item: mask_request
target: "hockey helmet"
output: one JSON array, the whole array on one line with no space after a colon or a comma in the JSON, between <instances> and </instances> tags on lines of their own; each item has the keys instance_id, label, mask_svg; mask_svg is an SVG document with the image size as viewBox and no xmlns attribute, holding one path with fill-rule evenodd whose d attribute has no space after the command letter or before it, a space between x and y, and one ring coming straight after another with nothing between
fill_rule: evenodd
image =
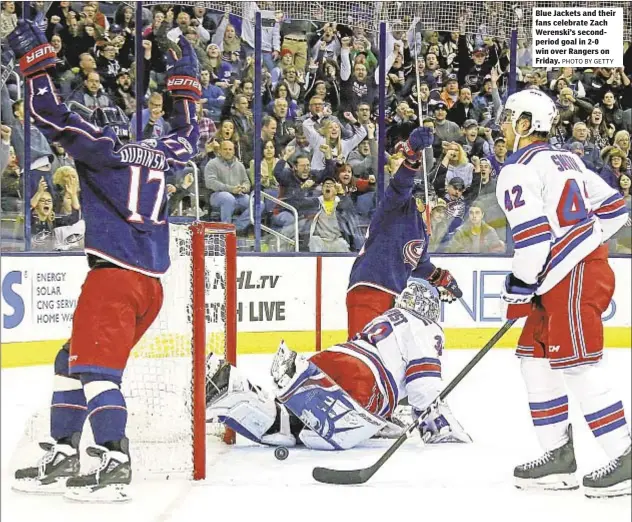
<instances>
[{"instance_id":1,"label":"hockey helmet","mask_svg":"<svg viewBox=\"0 0 632 522\"><path fill-rule=\"evenodd\" d=\"M552 99L541 91L533 89L527 89L510 95L501 113L501 119L500 124L510 122L514 132L519 137L525 137L535 132L547 133L551 131L552 125L558 111ZM531 126L527 134L523 135L519 135L516 129L516 124L521 117L529 118L531 122ZM514 151L517 149L518 139L514 146Z\"/></svg>"},{"instance_id":2,"label":"hockey helmet","mask_svg":"<svg viewBox=\"0 0 632 522\"><path fill-rule=\"evenodd\" d=\"M129 120L121 108L117 106L112 107L95 108L90 117L90 123L103 129L109 127L120 141L124 143L128 142L130 139L130 125Z\"/></svg>"},{"instance_id":3,"label":"hockey helmet","mask_svg":"<svg viewBox=\"0 0 632 522\"><path fill-rule=\"evenodd\" d=\"M395 307L410 311L434 322L439 322L441 308L438 293L435 289L416 281L411 281L408 285L395 300Z\"/></svg>"}]
</instances>

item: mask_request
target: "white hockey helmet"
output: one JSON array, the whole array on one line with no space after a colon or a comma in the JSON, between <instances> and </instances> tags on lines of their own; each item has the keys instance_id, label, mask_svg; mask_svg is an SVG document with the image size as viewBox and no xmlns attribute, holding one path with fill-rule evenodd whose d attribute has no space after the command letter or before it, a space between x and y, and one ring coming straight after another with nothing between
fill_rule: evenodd
<instances>
[{"instance_id":1,"label":"white hockey helmet","mask_svg":"<svg viewBox=\"0 0 632 522\"><path fill-rule=\"evenodd\" d=\"M435 322L439 321L441 311L439 297L436 290L419 282L411 281L408 285L395 300L395 307L411 311L423 317Z\"/></svg>"},{"instance_id":2,"label":"white hockey helmet","mask_svg":"<svg viewBox=\"0 0 632 522\"><path fill-rule=\"evenodd\" d=\"M554 102L551 98L541 91L534 89L527 89L513 94L507 99L502 112L502 123L510 121L512 127L518 138L528 136L534 132L539 132L546 133L550 132L553 122L558 112ZM517 122L523 115L530 118L531 122L531 126L527 134L521 135L517 132L516 127ZM518 140L515 141L514 150L517 149Z\"/></svg>"}]
</instances>

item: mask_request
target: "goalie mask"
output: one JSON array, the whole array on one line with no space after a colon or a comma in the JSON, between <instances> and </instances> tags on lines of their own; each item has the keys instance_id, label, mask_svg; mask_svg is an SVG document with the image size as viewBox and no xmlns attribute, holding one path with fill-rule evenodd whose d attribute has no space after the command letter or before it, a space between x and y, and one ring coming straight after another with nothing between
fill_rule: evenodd
<instances>
[{"instance_id":1,"label":"goalie mask","mask_svg":"<svg viewBox=\"0 0 632 522\"><path fill-rule=\"evenodd\" d=\"M120 107L116 106L112 107L96 108L90 116L90 123L104 130L109 127L120 141L125 144L130 140L130 124L128 118Z\"/></svg>"},{"instance_id":2,"label":"goalie mask","mask_svg":"<svg viewBox=\"0 0 632 522\"><path fill-rule=\"evenodd\" d=\"M436 290L430 288L418 282L410 282L406 288L402 292L395 300L395 307L411 311L434 322L438 322L440 317L440 302Z\"/></svg>"}]
</instances>

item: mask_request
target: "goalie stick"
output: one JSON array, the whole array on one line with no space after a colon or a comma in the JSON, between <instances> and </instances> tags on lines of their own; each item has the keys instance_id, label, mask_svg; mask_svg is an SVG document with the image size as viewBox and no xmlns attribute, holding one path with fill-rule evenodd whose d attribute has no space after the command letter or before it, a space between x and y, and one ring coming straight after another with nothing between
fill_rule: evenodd
<instances>
[{"instance_id":1,"label":"goalie stick","mask_svg":"<svg viewBox=\"0 0 632 522\"><path fill-rule=\"evenodd\" d=\"M346 485L355 484L362 484L368 481L386 462L405 441L408 437L430 413L433 406L438 402L444 400L459 383L497 343L511 327L517 319L506 320L506 322L487 343L459 373L444 389L430 406L426 408L414 422L407 427L404 431L380 458L370 467L353 470L337 470L321 467L317 467L313 469L312 475L315 480L322 483Z\"/></svg>"}]
</instances>

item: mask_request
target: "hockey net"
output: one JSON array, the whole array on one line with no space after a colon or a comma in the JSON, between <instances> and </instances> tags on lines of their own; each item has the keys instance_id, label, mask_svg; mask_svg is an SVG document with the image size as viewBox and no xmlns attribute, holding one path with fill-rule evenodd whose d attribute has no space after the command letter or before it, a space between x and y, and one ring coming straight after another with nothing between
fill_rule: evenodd
<instances>
[{"instance_id":1,"label":"hockey net","mask_svg":"<svg viewBox=\"0 0 632 522\"><path fill-rule=\"evenodd\" d=\"M234 442L234 434L219 424L205 423L205 392L206 358L211 352L236 364L236 239L234 226L212 223L196 223L192 225L170 225L171 243L170 247L171 267L163 280L164 302L159 316L133 350L124 374L122 389L128 408L128 434L134 474L145 478L178 476L199 479L205 478L207 446ZM32 465L37 456L37 442L47 439L50 419L48 408L44 408L30 419L18 451L19 465ZM92 443L91 429L86 421L82 438L82 468L91 467L90 459L85 457L85 448Z\"/></svg>"},{"instance_id":2,"label":"hockey net","mask_svg":"<svg viewBox=\"0 0 632 522\"><path fill-rule=\"evenodd\" d=\"M488 1L472 0L431 2L425 1L344 1L327 0L307 2L277 1L258 2L259 7L269 12L282 13L286 19L295 19L311 21L318 23L335 22L377 33L381 21L391 24L389 30L396 29L407 31L417 26L421 31L439 31L454 32L464 29L466 34L475 34L508 39L513 29L517 30L519 39L529 46L533 21L532 9L536 7L545 8L575 7L580 4L573 0L512 0ZM176 4L149 1L142 4L148 7L155 5L168 6L172 5L187 6L202 5L217 12L229 11L234 15L254 21L253 2L229 1L181 1ZM624 41L632 42L632 3L627 0L586 0L580 3L582 7L618 7L623 9Z\"/></svg>"}]
</instances>

